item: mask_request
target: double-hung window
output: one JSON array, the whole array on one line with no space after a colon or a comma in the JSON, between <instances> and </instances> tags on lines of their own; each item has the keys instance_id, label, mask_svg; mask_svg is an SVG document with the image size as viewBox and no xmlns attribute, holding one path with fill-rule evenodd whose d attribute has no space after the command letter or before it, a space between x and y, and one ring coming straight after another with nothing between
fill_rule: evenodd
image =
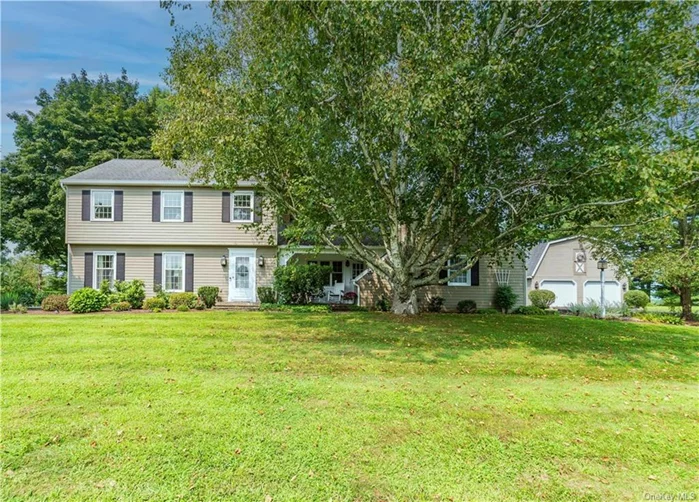
<instances>
[{"instance_id":1,"label":"double-hung window","mask_svg":"<svg viewBox=\"0 0 699 502\"><path fill-rule=\"evenodd\" d=\"M450 278L448 284L450 286L471 286L471 270L464 271L457 275L451 276L458 271L458 268L454 269L450 267L453 265L461 265L466 257L463 256L458 258L449 260L448 265L449 266L448 273Z\"/></svg>"},{"instance_id":2,"label":"double-hung window","mask_svg":"<svg viewBox=\"0 0 699 502\"><path fill-rule=\"evenodd\" d=\"M114 190L91 190L92 221L114 221Z\"/></svg>"},{"instance_id":3,"label":"double-hung window","mask_svg":"<svg viewBox=\"0 0 699 502\"><path fill-rule=\"evenodd\" d=\"M183 222L184 208L184 191L162 191L161 216L161 221L166 222Z\"/></svg>"},{"instance_id":4,"label":"double-hung window","mask_svg":"<svg viewBox=\"0 0 699 502\"><path fill-rule=\"evenodd\" d=\"M250 191L237 191L232 193L232 199L231 210L232 212L231 221L236 222L244 222L248 223L253 222L254 192Z\"/></svg>"},{"instance_id":5,"label":"double-hung window","mask_svg":"<svg viewBox=\"0 0 699 502\"><path fill-rule=\"evenodd\" d=\"M353 262L352 265L352 279L354 279L362 273L365 269L365 264L362 262Z\"/></svg>"},{"instance_id":6,"label":"double-hung window","mask_svg":"<svg viewBox=\"0 0 699 502\"><path fill-rule=\"evenodd\" d=\"M95 259L94 262L94 282L93 287L96 289L100 288L103 281L108 281L111 290L113 286L116 275L116 252L94 252Z\"/></svg>"},{"instance_id":7,"label":"double-hung window","mask_svg":"<svg viewBox=\"0 0 699 502\"><path fill-rule=\"evenodd\" d=\"M167 292L184 292L185 254L183 253L163 253L163 266L164 288Z\"/></svg>"}]
</instances>

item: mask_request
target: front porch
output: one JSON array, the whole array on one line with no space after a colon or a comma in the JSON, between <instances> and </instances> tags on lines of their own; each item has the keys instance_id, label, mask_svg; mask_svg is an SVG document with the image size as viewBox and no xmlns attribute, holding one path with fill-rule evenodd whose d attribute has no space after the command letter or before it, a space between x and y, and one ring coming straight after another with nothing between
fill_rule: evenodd
<instances>
[{"instance_id":1,"label":"front porch","mask_svg":"<svg viewBox=\"0 0 699 502\"><path fill-rule=\"evenodd\" d=\"M289 263L306 264L317 264L332 268L322 294L314 298L311 302L320 304L349 305L357 303L358 297L358 289L354 281L366 268L364 263L353 260L334 252L326 251L315 253L313 249L296 249L280 253L279 264L284 265Z\"/></svg>"}]
</instances>

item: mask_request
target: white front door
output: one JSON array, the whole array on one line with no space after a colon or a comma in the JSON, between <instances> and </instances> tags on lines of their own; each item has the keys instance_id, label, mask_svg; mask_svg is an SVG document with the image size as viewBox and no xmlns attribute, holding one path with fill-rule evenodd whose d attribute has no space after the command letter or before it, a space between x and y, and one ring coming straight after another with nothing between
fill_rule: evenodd
<instances>
[{"instance_id":1,"label":"white front door","mask_svg":"<svg viewBox=\"0 0 699 502\"><path fill-rule=\"evenodd\" d=\"M232 301L255 302L256 296L255 264L256 258L256 249L241 249L229 248L229 291L228 300Z\"/></svg>"}]
</instances>

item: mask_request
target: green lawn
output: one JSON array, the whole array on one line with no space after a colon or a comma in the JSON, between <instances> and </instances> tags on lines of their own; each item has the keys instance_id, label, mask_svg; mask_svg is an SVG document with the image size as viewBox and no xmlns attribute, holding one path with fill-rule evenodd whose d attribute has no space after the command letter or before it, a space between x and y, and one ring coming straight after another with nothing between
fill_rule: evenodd
<instances>
[{"instance_id":1,"label":"green lawn","mask_svg":"<svg viewBox=\"0 0 699 502\"><path fill-rule=\"evenodd\" d=\"M699 329L558 317L435 315L406 320L379 314L202 313L65 316L3 316L2 413L3 500L300 500L644 500L644 494L689 492L698 486L699 438L697 431L697 379L699 367Z\"/></svg>"}]
</instances>

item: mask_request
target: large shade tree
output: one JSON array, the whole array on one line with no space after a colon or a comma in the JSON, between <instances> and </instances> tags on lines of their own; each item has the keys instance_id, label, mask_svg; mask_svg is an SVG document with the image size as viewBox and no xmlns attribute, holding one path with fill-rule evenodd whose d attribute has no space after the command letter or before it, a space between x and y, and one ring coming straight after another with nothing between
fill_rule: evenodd
<instances>
[{"instance_id":1,"label":"large shade tree","mask_svg":"<svg viewBox=\"0 0 699 502\"><path fill-rule=\"evenodd\" d=\"M66 252L64 239L65 197L59 183L60 179L113 158L152 158L151 137L157 123L157 111L167 93L156 88L146 96L140 96L138 83L129 79L125 69L117 80L111 80L105 74L93 81L84 70L80 74L58 81L52 93L42 88L35 100L39 111L15 112L7 114L16 124L14 137L18 152L7 155L1 162L2 244L14 243L16 250L33 252L40 260L57 268L65 268Z\"/></svg>"},{"instance_id":2,"label":"large shade tree","mask_svg":"<svg viewBox=\"0 0 699 502\"><path fill-rule=\"evenodd\" d=\"M559 225L582 226L596 217L595 210L634 199L634 183L642 178L647 165L635 166L634 156L650 142L646 119L659 103L674 65L687 58L695 41L689 3L402 2L234 3L212 2L213 25L181 33L175 40L165 78L174 92L173 107L153 145L163 159L177 155L200 164L200 174L232 187L238 179L256 177L266 192L265 202L294 221L285 231L292 240L309 239L366 262L392 285L394 312L415 313L418 289L450 280L439 273L450 258L452 275L468 270L483 254L500 255L523 249ZM368 240L380 243L380 249L363 246Z\"/></svg>"}]
</instances>

